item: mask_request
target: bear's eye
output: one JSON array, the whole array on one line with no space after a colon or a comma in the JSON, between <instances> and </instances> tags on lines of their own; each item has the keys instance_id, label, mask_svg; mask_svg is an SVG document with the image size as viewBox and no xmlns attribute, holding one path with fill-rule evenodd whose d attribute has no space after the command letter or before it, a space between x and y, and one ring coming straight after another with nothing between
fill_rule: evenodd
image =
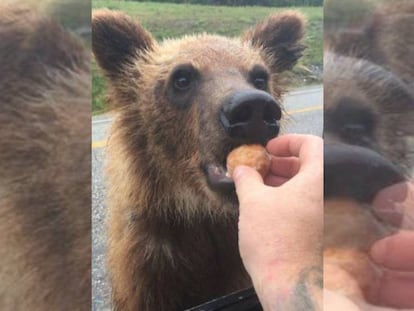
<instances>
[{"instance_id":1,"label":"bear's eye","mask_svg":"<svg viewBox=\"0 0 414 311\"><path fill-rule=\"evenodd\" d=\"M372 142L375 138L375 133L377 122L377 117L375 111L362 101L346 96L341 98L336 102L335 109L325 111L325 129L329 132L333 132L339 135L346 142L358 145L367 145L368 142Z\"/></svg>"},{"instance_id":2,"label":"bear's eye","mask_svg":"<svg viewBox=\"0 0 414 311\"><path fill-rule=\"evenodd\" d=\"M185 91L191 88L192 85L194 81L196 73L195 72L194 68L188 65L180 68L177 68L174 72L172 76L172 84L174 89L178 91Z\"/></svg>"},{"instance_id":3,"label":"bear's eye","mask_svg":"<svg viewBox=\"0 0 414 311\"><path fill-rule=\"evenodd\" d=\"M252 70L250 74L250 81L252 85L256 88L260 90L267 90L268 86L269 75L265 69L260 66L255 66Z\"/></svg>"}]
</instances>

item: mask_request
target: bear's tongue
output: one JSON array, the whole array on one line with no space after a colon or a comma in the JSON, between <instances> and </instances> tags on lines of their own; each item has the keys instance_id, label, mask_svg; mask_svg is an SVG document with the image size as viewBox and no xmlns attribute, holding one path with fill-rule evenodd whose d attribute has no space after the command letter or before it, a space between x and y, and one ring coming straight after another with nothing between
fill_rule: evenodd
<instances>
[{"instance_id":1,"label":"bear's tongue","mask_svg":"<svg viewBox=\"0 0 414 311\"><path fill-rule=\"evenodd\" d=\"M206 171L207 181L210 188L214 191L221 192L227 194L235 190L234 181L229 177L228 177L226 169L223 166L215 164L208 164L206 167Z\"/></svg>"}]
</instances>

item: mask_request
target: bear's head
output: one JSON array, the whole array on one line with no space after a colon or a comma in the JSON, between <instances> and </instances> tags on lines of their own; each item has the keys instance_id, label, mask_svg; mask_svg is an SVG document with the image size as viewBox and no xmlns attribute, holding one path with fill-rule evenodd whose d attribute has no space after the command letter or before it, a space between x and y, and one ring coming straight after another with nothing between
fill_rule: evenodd
<instances>
[{"instance_id":1,"label":"bear's head","mask_svg":"<svg viewBox=\"0 0 414 311\"><path fill-rule=\"evenodd\" d=\"M373 202L378 192L384 188L403 181L409 176L414 164L414 144L413 135L414 100L413 93L400 77L378 65L367 60L348 56L344 56L324 50L324 88L329 91L324 94L324 196L324 284L329 289L341 292L348 296L368 299L372 294L372 285L379 282L380 269L370 260L369 251L375 242L398 231L403 220L400 208L392 209L392 201L387 202L391 209L380 209L374 206ZM400 188L401 194L405 191Z\"/></svg>"},{"instance_id":2,"label":"bear's head","mask_svg":"<svg viewBox=\"0 0 414 311\"><path fill-rule=\"evenodd\" d=\"M333 178L338 179L340 174L341 191L345 189L347 178L337 170L341 169L353 179L348 184L355 192L361 192L357 199L371 199L375 191L395 182L397 172L409 176L414 166L414 154L412 134L414 130L414 124L410 121L413 117L414 95L407 85L399 77L379 66L366 60L343 56L329 52L325 52L324 59L324 86L330 91L325 95L324 122L325 156L326 174L331 174ZM336 170L326 166L335 163L339 164ZM330 187L334 184L332 180L325 180L326 185ZM341 153L343 158L343 164L340 160ZM347 166L340 169L340 165ZM368 180L375 176L374 180Z\"/></svg>"},{"instance_id":3,"label":"bear's head","mask_svg":"<svg viewBox=\"0 0 414 311\"><path fill-rule=\"evenodd\" d=\"M281 73L289 70L296 64L304 48L301 42L304 30L304 17L298 13L291 11L274 15L246 32L242 38L228 38L216 35L202 34L156 42L151 35L138 24L125 15L107 10L95 12L93 19L93 50L97 61L110 83L111 102L120 113L112 132L112 138L122 140L123 151L131 161L130 168L140 174L140 182L150 183L165 196L181 197L184 202L196 197L217 207L227 203L233 206L235 201L234 186L230 178L226 177L226 156L232 149L243 144L265 144L279 133L282 116L281 97L285 89Z\"/></svg>"}]
</instances>

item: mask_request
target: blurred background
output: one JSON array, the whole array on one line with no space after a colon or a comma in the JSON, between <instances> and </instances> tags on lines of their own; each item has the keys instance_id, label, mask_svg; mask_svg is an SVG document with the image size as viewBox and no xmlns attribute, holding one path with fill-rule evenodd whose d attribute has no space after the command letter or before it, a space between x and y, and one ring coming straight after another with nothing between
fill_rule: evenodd
<instances>
[{"instance_id":1,"label":"blurred background","mask_svg":"<svg viewBox=\"0 0 414 311\"><path fill-rule=\"evenodd\" d=\"M372 305L406 310L414 308L412 270L403 267L386 265L388 260L411 261L409 250L404 254L399 233L405 230L411 237L410 249L414 249L414 204L412 200L414 196L414 99L414 43L414 0L325 0L324 5L324 101L324 192L325 196L324 215L324 287L350 299L364 310L378 309ZM397 237L381 259L375 258L372 249L390 235ZM400 254L392 253L399 248Z\"/></svg>"},{"instance_id":2,"label":"blurred background","mask_svg":"<svg viewBox=\"0 0 414 311\"><path fill-rule=\"evenodd\" d=\"M91 29L90 25L91 7L91 1L85 0L64 0L66 1L58 0L25 0L21 2L30 7L30 6L39 11L39 13L53 18L58 21L60 25L82 37L88 42L90 42Z\"/></svg>"}]
</instances>

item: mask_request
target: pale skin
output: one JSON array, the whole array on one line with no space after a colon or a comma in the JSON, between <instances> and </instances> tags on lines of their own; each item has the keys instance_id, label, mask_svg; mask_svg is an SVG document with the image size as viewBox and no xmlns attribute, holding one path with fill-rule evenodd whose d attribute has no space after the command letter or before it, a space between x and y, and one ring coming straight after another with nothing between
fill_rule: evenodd
<instances>
[{"instance_id":1,"label":"pale skin","mask_svg":"<svg viewBox=\"0 0 414 311\"><path fill-rule=\"evenodd\" d=\"M376 291L370 298L371 304L357 301L353 302L347 298L329 291L324 291L324 306L325 310L345 311L360 310L374 311L409 310L414 310L414 200L414 185L412 181L398 184L391 186L380 191L376 196L373 202L374 208L383 219L402 228L399 232L376 242L372 247L370 253L371 259L378 265L384 268L384 272Z\"/></svg>"},{"instance_id":2,"label":"pale skin","mask_svg":"<svg viewBox=\"0 0 414 311\"><path fill-rule=\"evenodd\" d=\"M414 310L414 230L414 185L410 182L392 186L379 192L373 203L384 218L401 226L403 230L374 244L371 250L372 260L387 269L381 281L376 297L370 297L375 305L354 301L322 288L322 250L323 216L323 144L320 138L304 135L285 135L270 141L267 148L272 157L271 171L264 179L253 169L241 166L236 168L233 175L240 204L239 233L239 247L243 262L252 279L255 288L265 311L282 310L332 310L339 311L366 310L370 311Z\"/></svg>"},{"instance_id":3,"label":"pale skin","mask_svg":"<svg viewBox=\"0 0 414 311\"><path fill-rule=\"evenodd\" d=\"M393 211L400 216L400 231L394 235L383 239L374 244L371 250L371 258L378 264L386 268L387 270L382 279L377 295L372 299L380 305L414 310L414 209L414 184L412 181L395 185L382 190L376 197L373 204L377 210L389 210Z\"/></svg>"},{"instance_id":4,"label":"pale skin","mask_svg":"<svg viewBox=\"0 0 414 311\"><path fill-rule=\"evenodd\" d=\"M264 309L268 311L279 310L322 310L322 246L323 224L323 143L321 138L309 135L286 135L274 139L265 147L272 156L270 172L264 179L253 169L243 166L236 167L233 175L240 204L239 231L239 243L240 253L244 264L253 281L254 286Z\"/></svg>"}]
</instances>

